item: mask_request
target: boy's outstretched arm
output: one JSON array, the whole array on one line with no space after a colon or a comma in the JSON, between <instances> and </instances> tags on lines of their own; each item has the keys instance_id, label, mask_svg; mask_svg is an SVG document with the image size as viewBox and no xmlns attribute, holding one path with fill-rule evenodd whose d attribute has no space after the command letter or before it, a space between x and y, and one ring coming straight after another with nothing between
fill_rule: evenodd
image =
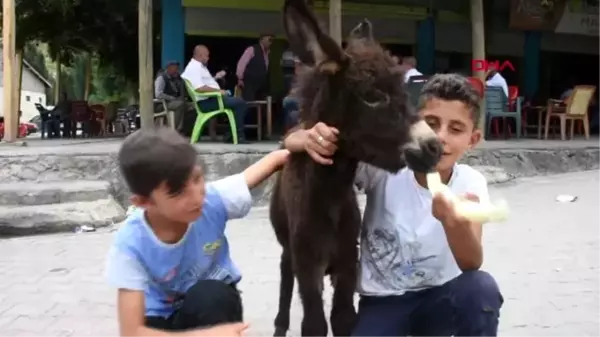
<instances>
[{"instance_id":1,"label":"boy's outstretched arm","mask_svg":"<svg viewBox=\"0 0 600 337\"><path fill-rule=\"evenodd\" d=\"M288 150L277 150L268 154L255 163L248 167L243 173L246 183L250 189L254 188L265 180L275 172L280 169L287 160L290 153Z\"/></svg>"}]
</instances>

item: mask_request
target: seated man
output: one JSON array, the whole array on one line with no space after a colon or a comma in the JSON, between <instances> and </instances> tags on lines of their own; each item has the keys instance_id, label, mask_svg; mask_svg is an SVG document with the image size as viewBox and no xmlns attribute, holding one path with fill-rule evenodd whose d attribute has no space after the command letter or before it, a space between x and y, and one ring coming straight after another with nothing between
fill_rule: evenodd
<instances>
[{"instance_id":1,"label":"seated man","mask_svg":"<svg viewBox=\"0 0 600 337\"><path fill-rule=\"evenodd\" d=\"M71 109L71 103L68 99L67 93L62 90L59 100L54 107L50 112L50 120L45 121L49 128L49 132L50 138L55 137L60 137L60 128L62 122L63 124L63 137L65 138L70 137L71 133L71 123L70 119Z\"/></svg>"},{"instance_id":2,"label":"seated man","mask_svg":"<svg viewBox=\"0 0 600 337\"><path fill-rule=\"evenodd\" d=\"M492 87L501 87L503 90L507 98L509 97L508 86L506 81L502 75L496 70L494 69L490 69L486 77L486 85Z\"/></svg>"},{"instance_id":3,"label":"seated man","mask_svg":"<svg viewBox=\"0 0 600 337\"><path fill-rule=\"evenodd\" d=\"M238 143L247 143L244 133L244 125L247 108L245 101L237 97L231 97L226 91L221 89L216 80L221 78L226 75L224 71L220 71L213 78L206 66L209 59L209 51L207 47L203 45L199 45L194 48L193 56L181 76L190 82L197 94L195 98L196 101L202 111L215 111L218 107L218 101L216 97L204 97L200 93L215 92L221 92L224 106L234 111L237 130ZM228 133L225 138L226 142L230 142L233 136Z\"/></svg>"},{"instance_id":4,"label":"seated man","mask_svg":"<svg viewBox=\"0 0 600 337\"><path fill-rule=\"evenodd\" d=\"M299 115L299 107L297 98L294 96L295 92L294 83L293 83L301 70L301 64L298 58L294 57L294 76L291 83L288 95L284 98L283 102L284 118L285 118L284 123L285 128L290 128L294 126L298 123Z\"/></svg>"},{"instance_id":5,"label":"seated man","mask_svg":"<svg viewBox=\"0 0 600 337\"><path fill-rule=\"evenodd\" d=\"M175 122L175 127L178 132L183 133L185 116L189 113L194 114L196 113L192 104L185 101L185 88L179 73L179 62L175 61L169 61L166 65L165 71L159 73L156 78L154 87L155 93L155 98L166 101L167 109L174 112ZM162 111L162 106L158 110Z\"/></svg>"}]
</instances>

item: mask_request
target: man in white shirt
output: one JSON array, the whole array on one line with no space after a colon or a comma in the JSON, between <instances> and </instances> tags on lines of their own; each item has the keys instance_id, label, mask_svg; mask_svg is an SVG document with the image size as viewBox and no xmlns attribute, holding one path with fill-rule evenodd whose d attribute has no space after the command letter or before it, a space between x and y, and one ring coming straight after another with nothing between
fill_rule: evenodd
<instances>
[{"instance_id":1,"label":"man in white shirt","mask_svg":"<svg viewBox=\"0 0 600 337\"><path fill-rule=\"evenodd\" d=\"M402 67L404 67L405 71L405 81L407 84L411 76L420 76L423 74L417 70L416 67L417 63L415 58L413 57L404 57L402 61Z\"/></svg>"},{"instance_id":2,"label":"man in white shirt","mask_svg":"<svg viewBox=\"0 0 600 337\"><path fill-rule=\"evenodd\" d=\"M507 83L503 76L497 71L493 69L488 72L488 74L486 77L486 85L492 87L501 87L507 98L509 97L508 88Z\"/></svg>"},{"instance_id":3,"label":"man in white shirt","mask_svg":"<svg viewBox=\"0 0 600 337\"><path fill-rule=\"evenodd\" d=\"M199 45L194 48L193 58L189 61L181 77L190 82L196 93L195 100L202 111L213 111L218 109L218 99L215 97L206 97L201 95L202 93L213 92L220 92L222 96L224 107L232 110L235 114L238 143L247 143L244 133L244 127L247 105L245 101L238 97L231 97L227 91L221 89L216 80L222 78L227 74L223 71L219 71L213 78L206 66L209 59L209 51L207 47L203 45ZM231 141L232 135L228 133L226 137L226 142Z\"/></svg>"}]
</instances>

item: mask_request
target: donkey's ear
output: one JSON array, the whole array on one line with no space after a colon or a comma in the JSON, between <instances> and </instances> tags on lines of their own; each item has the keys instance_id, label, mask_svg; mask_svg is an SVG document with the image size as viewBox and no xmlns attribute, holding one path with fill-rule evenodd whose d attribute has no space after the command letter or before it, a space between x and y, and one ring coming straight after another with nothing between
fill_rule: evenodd
<instances>
[{"instance_id":1,"label":"donkey's ear","mask_svg":"<svg viewBox=\"0 0 600 337\"><path fill-rule=\"evenodd\" d=\"M292 52L305 64L313 66L318 65L327 64L326 69L338 69L346 57L343 51L332 38L322 31L315 16L308 6L305 0L286 0L283 9L284 27Z\"/></svg>"},{"instance_id":2,"label":"donkey's ear","mask_svg":"<svg viewBox=\"0 0 600 337\"><path fill-rule=\"evenodd\" d=\"M372 29L372 25L369 20L365 18L363 21L362 21L356 26L351 30L350 35L351 38L365 39L372 40L373 38Z\"/></svg>"}]
</instances>

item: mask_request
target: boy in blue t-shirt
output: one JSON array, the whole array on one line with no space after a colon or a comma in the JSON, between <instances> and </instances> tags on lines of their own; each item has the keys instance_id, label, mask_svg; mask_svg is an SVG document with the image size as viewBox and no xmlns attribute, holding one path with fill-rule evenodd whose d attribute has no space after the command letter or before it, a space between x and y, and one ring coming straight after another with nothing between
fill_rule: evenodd
<instances>
[{"instance_id":1,"label":"boy in blue t-shirt","mask_svg":"<svg viewBox=\"0 0 600 337\"><path fill-rule=\"evenodd\" d=\"M236 287L242 276L231 259L227 239L224 234L226 221L246 216L251 206L250 189L259 184L280 168L287 159L289 151L281 150L270 153L241 173L210 183L205 183L203 172L197 164L197 153L193 146L172 129L162 128L157 130L140 130L127 137L120 150L118 157L121 172L133 195L131 201L138 209L130 214L117 233L107 259L106 276L110 284L118 289L118 310L121 335L155 336L160 331L187 331L185 335L240 335L244 329L241 298Z\"/></svg>"}]
</instances>

